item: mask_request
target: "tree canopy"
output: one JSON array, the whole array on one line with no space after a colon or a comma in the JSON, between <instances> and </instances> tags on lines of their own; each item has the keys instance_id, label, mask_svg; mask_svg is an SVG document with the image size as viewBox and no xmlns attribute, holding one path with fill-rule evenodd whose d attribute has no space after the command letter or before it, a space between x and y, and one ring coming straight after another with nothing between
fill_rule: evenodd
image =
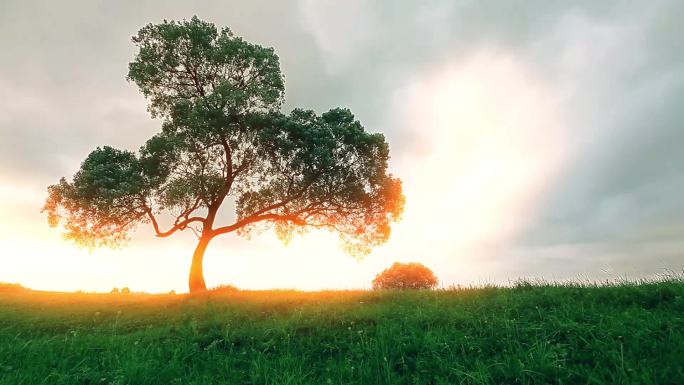
<instances>
[{"instance_id":1,"label":"tree canopy","mask_svg":"<svg viewBox=\"0 0 684 385\"><path fill-rule=\"evenodd\" d=\"M284 83L277 56L272 48L265 48L245 41L226 28L219 30L212 24L194 17L188 21L168 21L143 27L133 39L139 51L129 66L128 80L135 83L149 101L148 108L152 116L161 120L161 131L148 140L136 153L105 146L91 152L70 181L64 178L50 188L44 209L52 226L64 223L66 237L85 247L120 246L128 240L128 235L139 223L151 223L156 235L162 237L188 229L194 230L204 247L214 236L235 231L242 236L272 226L282 241L313 227L337 232L347 251L361 256L388 239L391 222L398 219L404 204L400 180L388 173L389 148L383 135L367 133L349 109L335 108L322 114L298 108L286 115L280 111L284 96ZM227 198L235 204L235 220L229 224L217 225L218 210ZM161 216L170 216L172 224L164 228Z\"/></svg>"}]
</instances>

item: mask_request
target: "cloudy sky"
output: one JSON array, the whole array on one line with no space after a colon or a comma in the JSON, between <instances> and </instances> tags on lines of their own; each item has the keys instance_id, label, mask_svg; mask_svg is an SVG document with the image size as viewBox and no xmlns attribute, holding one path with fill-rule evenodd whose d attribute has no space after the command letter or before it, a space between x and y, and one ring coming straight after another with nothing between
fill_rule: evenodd
<instances>
[{"instance_id":1,"label":"cloudy sky","mask_svg":"<svg viewBox=\"0 0 684 385\"><path fill-rule=\"evenodd\" d=\"M391 170L403 180L408 203L402 222L395 226L391 240L360 261L341 253L334 235L315 232L284 247L269 232L247 241L231 234L213 242L204 261L208 286L230 283L247 288L292 288L307 289L367 287L376 273L395 261L420 261L434 270L444 286L508 282L522 276L555 279L607 279L648 276L684 269L684 43L679 26L684 10L682 1L578 1L568 2L432 1L410 2L382 1L204 1L201 5L177 1L112 2L108 1L4 1L0 3L0 212L0 280L42 289L106 291L115 286L151 291L185 290L194 238L191 234L156 240L149 228L140 227L127 249L84 251L62 240L58 229L49 228L40 210L48 185L77 171L80 162L95 146L107 145L134 150L158 130L161 122L150 119L143 96L124 77L135 50L129 38L146 23L197 16L262 45L275 47L286 81L286 110L299 106L322 112L334 107L349 107L370 132L384 132L391 146Z\"/></svg>"}]
</instances>

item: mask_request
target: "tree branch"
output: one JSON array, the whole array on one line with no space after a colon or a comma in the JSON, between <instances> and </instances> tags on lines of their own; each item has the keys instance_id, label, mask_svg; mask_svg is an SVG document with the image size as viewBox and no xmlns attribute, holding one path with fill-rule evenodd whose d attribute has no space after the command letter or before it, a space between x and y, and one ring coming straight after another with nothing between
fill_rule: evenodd
<instances>
[{"instance_id":1,"label":"tree branch","mask_svg":"<svg viewBox=\"0 0 684 385\"><path fill-rule=\"evenodd\" d=\"M162 232L156 219L152 212L149 208L146 212L154 228L157 237L167 237L169 236L178 230L184 230L190 224L194 222L204 222L205 218L199 217L191 217L184 220L175 224L169 230Z\"/></svg>"},{"instance_id":2,"label":"tree branch","mask_svg":"<svg viewBox=\"0 0 684 385\"><path fill-rule=\"evenodd\" d=\"M266 214L264 215L255 215L248 217L233 224L228 226L221 227L211 231L210 236L213 237L222 234L232 232L240 228L250 224L258 222L267 220L276 221L289 221L301 226L306 225L306 222L295 216L291 215Z\"/></svg>"}]
</instances>

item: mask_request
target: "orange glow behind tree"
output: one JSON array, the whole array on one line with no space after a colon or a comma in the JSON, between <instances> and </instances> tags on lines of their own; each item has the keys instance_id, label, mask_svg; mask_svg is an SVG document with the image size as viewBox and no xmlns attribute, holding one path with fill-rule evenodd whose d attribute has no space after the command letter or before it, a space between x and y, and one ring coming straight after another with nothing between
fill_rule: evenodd
<instances>
[{"instance_id":1,"label":"orange glow behind tree","mask_svg":"<svg viewBox=\"0 0 684 385\"><path fill-rule=\"evenodd\" d=\"M70 182L64 178L48 189L49 194L44 207L51 225L56 226L63 220L66 237L85 247L118 246L128 241L128 235L139 223L151 223L156 235L162 238L190 228L199 237L190 268L189 291L206 290L202 265L204 251L215 236L232 232L245 235L271 226L283 242L310 228L323 228L337 233L349 254L362 255L389 238L391 222L396 221L403 210L404 200L400 181L387 172L389 149L383 134L368 134L348 109L333 109L321 115L309 110L295 109L288 116L280 112L284 94L284 85L278 59L273 50L246 42L226 28L218 31L215 26L195 18L189 21L163 23L142 28L133 40L139 50L129 69L128 79L136 84L150 102L148 108L152 116L163 119L162 131L147 141L137 153L106 147L98 148L89 154ZM218 209L229 199L235 201L235 223L217 226ZM164 230L160 215L172 215L172 225Z\"/></svg>"}]
</instances>

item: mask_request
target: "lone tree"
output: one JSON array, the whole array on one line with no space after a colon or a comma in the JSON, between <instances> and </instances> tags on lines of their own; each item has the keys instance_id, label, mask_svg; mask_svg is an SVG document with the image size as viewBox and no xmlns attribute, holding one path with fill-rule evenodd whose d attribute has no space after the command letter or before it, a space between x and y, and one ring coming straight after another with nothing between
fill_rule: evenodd
<instances>
[{"instance_id":1,"label":"lone tree","mask_svg":"<svg viewBox=\"0 0 684 385\"><path fill-rule=\"evenodd\" d=\"M403 290L432 289L437 285L438 281L431 270L422 264L416 262L406 263L407 264L395 262L391 267L386 269L375 277L372 283L375 290Z\"/></svg>"},{"instance_id":2,"label":"lone tree","mask_svg":"<svg viewBox=\"0 0 684 385\"><path fill-rule=\"evenodd\" d=\"M128 80L134 82L149 101L148 109L153 117L162 119L162 129L135 153L106 146L92 150L70 182L64 178L50 187L44 208L51 227L63 222L66 238L86 247L119 246L130 240L128 235L139 223L151 223L157 237L165 237L187 229L193 230L198 238L190 269L189 288L191 292L205 290L202 262L206 247L215 236L233 232L244 235L273 226L278 237L285 242L310 228L328 229L339 234L343 246L351 255L362 255L388 239L391 222L397 220L403 208L402 182L387 172L389 149L383 134L368 134L348 109L335 108L321 115L309 110L295 109L288 116L280 112L284 94L284 83L277 56L272 49L249 43L225 28L218 31L214 25L195 18L147 25L132 38L139 51L129 66ZM218 225L218 213L225 201L235 206L235 221L231 224Z\"/></svg>"}]
</instances>

